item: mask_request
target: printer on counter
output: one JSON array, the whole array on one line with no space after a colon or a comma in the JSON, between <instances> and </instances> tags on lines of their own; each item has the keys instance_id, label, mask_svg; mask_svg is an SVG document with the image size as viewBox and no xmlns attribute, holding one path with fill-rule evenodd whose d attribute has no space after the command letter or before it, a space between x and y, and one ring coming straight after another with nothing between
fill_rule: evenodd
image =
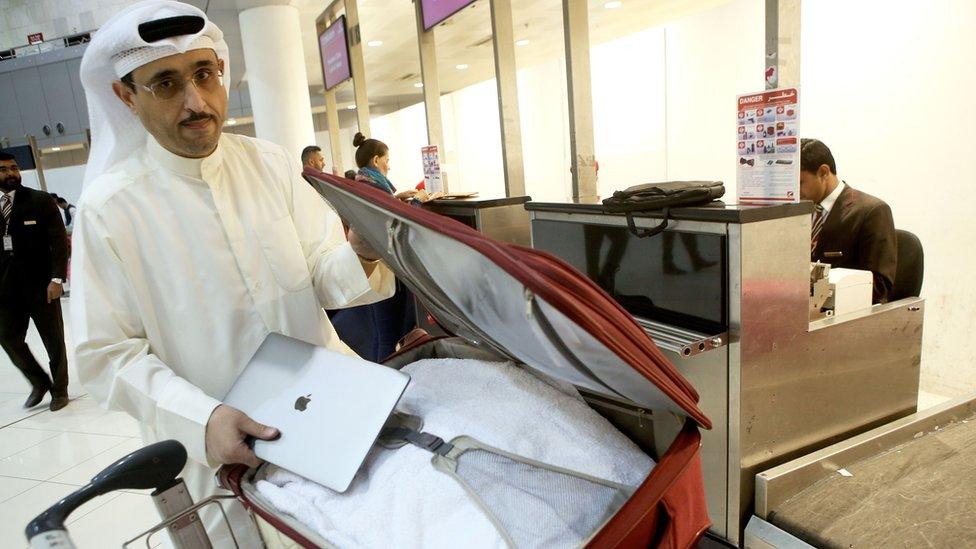
<instances>
[{"instance_id":1,"label":"printer on counter","mask_svg":"<svg viewBox=\"0 0 976 549\"><path fill-rule=\"evenodd\" d=\"M810 296L811 314L811 320L825 316L838 316L870 308L872 304L873 276L871 271L842 268L831 268L828 264L818 263L811 263L811 292Z\"/></svg>"},{"instance_id":2,"label":"printer on counter","mask_svg":"<svg viewBox=\"0 0 976 549\"><path fill-rule=\"evenodd\" d=\"M872 305L873 276L871 271L842 268L834 268L829 271L828 279L832 292L825 305L828 308L833 308L834 316L838 316L865 309L869 309Z\"/></svg>"}]
</instances>

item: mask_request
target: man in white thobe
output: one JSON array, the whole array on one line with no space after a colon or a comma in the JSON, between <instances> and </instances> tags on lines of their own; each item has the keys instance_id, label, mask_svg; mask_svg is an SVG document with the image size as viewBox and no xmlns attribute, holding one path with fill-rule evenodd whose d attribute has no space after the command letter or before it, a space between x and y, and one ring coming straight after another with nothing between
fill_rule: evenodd
<instances>
[{"instance_id":1,"label":"man in white thobe","mask_svg":"<svg viewBox=\"0 0 976 549\"><path fill-rule=\"evenodd\" d=\"M393 294L394 276L353 233L347 241L337 216L300 176L300 167L282 147L255 139L220 132L226 112L227 49L220 32L200 10L182 3L150 0L122 10L98 32L83 59L81 72L89 103L93 143L74 231L72 327L79 378L95 399L140 420L146 440L177 439L191 456L183 476L197 501L215 492L214 468L223 463L259 463L244 441L247 435L268 439L278 436L275 428L258 424L220 401L270 331L348 353L322 310L372 303ZM241 506L232 504L231 521L243 546L260 543Z\"/></svg>"}]
</instances>

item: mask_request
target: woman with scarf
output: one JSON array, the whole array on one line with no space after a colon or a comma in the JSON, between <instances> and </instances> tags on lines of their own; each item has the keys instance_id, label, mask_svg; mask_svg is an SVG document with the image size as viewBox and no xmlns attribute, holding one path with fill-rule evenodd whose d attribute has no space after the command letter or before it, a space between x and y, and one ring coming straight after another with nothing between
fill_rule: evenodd
<instances>
[{"instance_id":1,"label":"woman with scarf","mask_svg":"<svg viewBox=\"0 0 976 549\"><path fill-rule=\"evenodd\" d=\"M397 342L417 326L413 294L397 279L395 295L373 304L327 312L341 339L364 359L378 362L393 353ZM409 200L415 192L407 191L397 194L396 189L386 176L389 169L389 147L379 140L365 138L362 133L356 133L353 143L357 148L355 157L359 170L354 177L356 181L367 184L394 195L403 200Z\"/></svg>"},{"instance_id":2,"label":"woman with scarf","mask_svg":"<svg viewBox=\"0 0 976 549\"><path fill-rule=\"evenodd\" d=\"M389 147L381 141L366 137L361 133L357 132L352 143L356 149L355 158L359 170L356 174L355 180L367 184L394 195L401 200L408 200L415 195L415 190L410 190L397 193L396 189L387 177L389 169Z\"/></svg>"}]
</instances>

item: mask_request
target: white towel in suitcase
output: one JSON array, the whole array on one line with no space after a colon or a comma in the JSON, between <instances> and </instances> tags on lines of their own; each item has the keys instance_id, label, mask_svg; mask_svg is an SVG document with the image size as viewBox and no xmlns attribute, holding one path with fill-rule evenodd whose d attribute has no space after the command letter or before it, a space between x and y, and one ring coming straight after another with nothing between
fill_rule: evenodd
<instances>
[{"instance_id":1,"label":"white towel in suitcase","mask_svg":"<svg viewBox=\"0 0 976 549\"><path fill-rule=\"evenodd\" d=\"M575 394L568 394L509 363L451 359L421 360L402 369L413 378L397 409L424 418L423 431L448 440L464 434L495 448L545 463L633 487L643 482L655 463ZM265 480L258 480L257 489L281 512L288 513L339 547L504 547L505 540L454 478L433 468L430 453L410 445L392 451L375 446L347 493L340 494L273 466L268 467ZM568 528L551 528L537 540L539 547L576 546L583 538Z\"/></svg>"}]
</instances>

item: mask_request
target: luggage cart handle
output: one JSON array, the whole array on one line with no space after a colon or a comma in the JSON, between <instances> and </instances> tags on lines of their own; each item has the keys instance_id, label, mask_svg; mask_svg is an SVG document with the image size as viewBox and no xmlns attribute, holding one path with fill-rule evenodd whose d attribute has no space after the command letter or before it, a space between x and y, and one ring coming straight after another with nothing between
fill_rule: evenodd
<instances>
[{"instance_id":1,"label":"luggage cart handle","mask_svg":"<svg viewBox=\"0 0 976 549\"><path fill-rule=\"evenodd\" d=\"M90 483L65 497L35 518L27 525L25 533L32 549L50 548L69 549L74 547L64 526L67 517L77 508L93 498L113 491L125 489L148 489L165 490L180 482L178 476L185 465L187 458L186 449L176 440L167 440L150 445L135 451L120 459L93 477Z\"/></svg>"}]
</instances>

